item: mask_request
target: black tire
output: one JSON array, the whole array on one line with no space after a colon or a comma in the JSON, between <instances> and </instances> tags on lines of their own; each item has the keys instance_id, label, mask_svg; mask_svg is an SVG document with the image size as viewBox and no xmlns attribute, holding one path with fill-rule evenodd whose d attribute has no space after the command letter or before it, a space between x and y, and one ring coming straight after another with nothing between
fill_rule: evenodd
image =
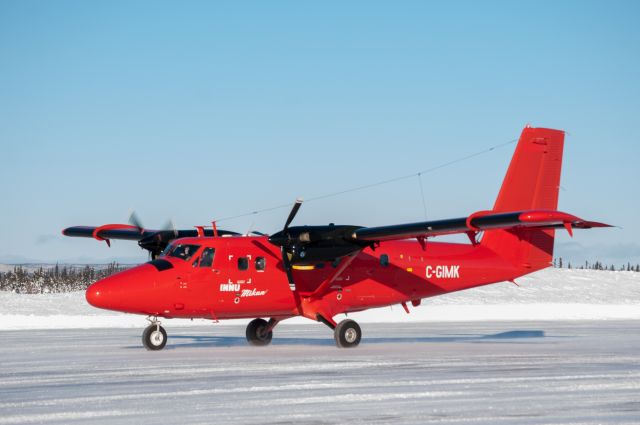
<instances>
[{"instance_id":1,"label":"black tire","mask_svg":"<svg viewBox=\"0 0 640 425\"><path fill-rule=\"evenodd\" d=\"M258 318L251 321L248 325L246 329L246 338L248 342L252 345L257 346L265 346L270 344L272 339L273 331L265 332L269 325L267 321Z\"/></svg>"},{"instance_id":2,"label":"black tire","mask_svg":"<svg viewBox=\"0 0 640 425\"><path fill-rule=\"evenodd\" d=\"M149 325L143 332L142 337L142 341L143 345L147 350L154 351L160 350L164 348L166 344L167 340L167 334L163 327L156 325Z\"/></svg>"},{"instance_id":3,"label":"black tire","mask_svg":"<svg viewBox=\"0 0 640 425\"><path fill-rule=\"evenodd\" d=\"M339 322L334 331L334 336L336 344L339 348L352 348L357 346L360 342L362 336L362 332L360 327L355 321L348 319Z\"/></svg>"}]
</instances>

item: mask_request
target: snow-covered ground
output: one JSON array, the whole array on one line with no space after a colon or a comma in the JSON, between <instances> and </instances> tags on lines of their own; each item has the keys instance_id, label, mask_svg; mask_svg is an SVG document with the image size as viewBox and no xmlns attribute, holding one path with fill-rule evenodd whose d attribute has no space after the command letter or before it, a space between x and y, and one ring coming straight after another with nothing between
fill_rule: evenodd
<instances>
[{"instance_id":1,"label":"snow-covered ground","mask_svg":"<svg viewBox=\"0 0 640 425\"><path fill-rule=\"evenodd\" d=\"M571 320L640 319L640 273L582 270L548 269L517 279L518 286L505 282L424 300L420 307L412 308L408 316L401 306L370 310L351 315L354 319L364 323L379 322L414 322L524 320ZM0 330L24 329L134 327L139 328L145 325L144 317L117 313L96 309L86 303L83 292L60 294L17 294L0 292ZM171 320L164 323L169 327L201 325L211 323L203 320ZM295 324L308 323L306 319L298 318L283 322ZM232 321L227 323L243 323L247 321Z\"/></svg>"},{"instance_id":2,"label":"snow-covered ground","mask_svg":"<svg viewBox=\"0 0 640 425\"><path fill-rule=\"evenodd\" d=\"M320 323L277 327L270 347L247 346L242 325L170 329L168 346L158 353L141 348L139 329L91 329L0 331L0 425L60 424L124 424L153 425L165 423L201 424L329 425L338 424L414 425L431 424L507 425L637 425L640 421L640 321L492 322L363 324L364 339L358 349L337 349L330 330Z\"/></svg>"}]
</instances>

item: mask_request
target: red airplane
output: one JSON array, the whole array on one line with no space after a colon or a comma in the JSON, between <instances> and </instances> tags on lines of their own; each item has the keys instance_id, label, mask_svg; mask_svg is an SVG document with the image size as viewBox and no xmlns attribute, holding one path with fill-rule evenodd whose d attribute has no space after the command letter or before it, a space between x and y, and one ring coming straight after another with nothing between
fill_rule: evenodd
<instances>
[{"instance_id":1,"label":"red airplane","mask_svg":"<svg viewBox=\"0 0 640 425\"><path fill-rule=\"evenodd\" d=\"M143 345L150 350L161 350L167 342L167 335L157 318L202 318L214 320L252 318L246 329L246 338L251 345L264 346L271 342L274 328L281 321L298 315L321 322L333 329L337 347L356 347L363 336L359 325L351 319L335 322L336 315L397 304L419 306L422 299L493 283L507 281L551 266L555 229L566 229L571 236L574 230L611 226L557 211L564 133L558 130L526 127L521 135L493 209L474 213L466 217L377 227L346 225L290 226L302 202L297 200L281 231L269 236L263 234L246 236L235 233L200 227L189 231L149 231L135 225L107 225L99 227L74 227L63 230L63 235L93 237L99 240L120 239L136 240L152 253L153 260L93 283L86 291L87 301L95 307L147 316L151 324L142 332ZM468 235L470 243L444 243L430 241L435 236L462 233Z\"/></svg>"}]
</instances>

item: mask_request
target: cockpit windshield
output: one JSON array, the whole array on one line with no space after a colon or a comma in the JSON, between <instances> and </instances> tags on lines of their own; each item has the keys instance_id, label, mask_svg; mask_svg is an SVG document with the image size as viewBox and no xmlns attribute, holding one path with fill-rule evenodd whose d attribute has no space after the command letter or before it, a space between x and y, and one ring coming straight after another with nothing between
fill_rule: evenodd
<instances>
[{"instance_id":1,"label":"cockpit windshield","mask_svg":"<svg viewBox=\"0 0 640 425\"><path fill-rule=\"evenodd\" d=\"M192 257L198 250L200 247L200 245L190 244L178 244L174 245L172 244L167 247L163 253L163 256L174 257L180 258L188 262Z\"/></svg>"}]
</instances>

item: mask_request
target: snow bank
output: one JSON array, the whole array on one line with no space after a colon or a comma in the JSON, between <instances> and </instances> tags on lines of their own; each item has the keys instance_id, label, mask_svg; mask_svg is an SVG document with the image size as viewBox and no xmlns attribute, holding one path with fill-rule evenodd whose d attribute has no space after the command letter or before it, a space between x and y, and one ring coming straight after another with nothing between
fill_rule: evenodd
<instances>
[{"instance_id":1,"label":"snow bank","mask_svg":"<svg viewBox=\"0 0 640 425\"><path fill-rule=\"evenodd\" d=\"M409 321L414 322L506 320L512 321L640 319L640 273L582 270L548 269L516 280L519 286L505 282L424 300L420 307L412 308L408 316L401 306L374 309L350 315L360 322L390 322ZM17 294L0 292L0 330L123 327L141 327L146 323L143 317L99 310L88 305L82 292L62 294ZM201 320L175 320L165 321L171 326L185 326L208 324L212 322ZM283 323L306 323L306 319L295 318ZM247 320L223 322L244 324Z\"/></svg>"}]
</instances>

